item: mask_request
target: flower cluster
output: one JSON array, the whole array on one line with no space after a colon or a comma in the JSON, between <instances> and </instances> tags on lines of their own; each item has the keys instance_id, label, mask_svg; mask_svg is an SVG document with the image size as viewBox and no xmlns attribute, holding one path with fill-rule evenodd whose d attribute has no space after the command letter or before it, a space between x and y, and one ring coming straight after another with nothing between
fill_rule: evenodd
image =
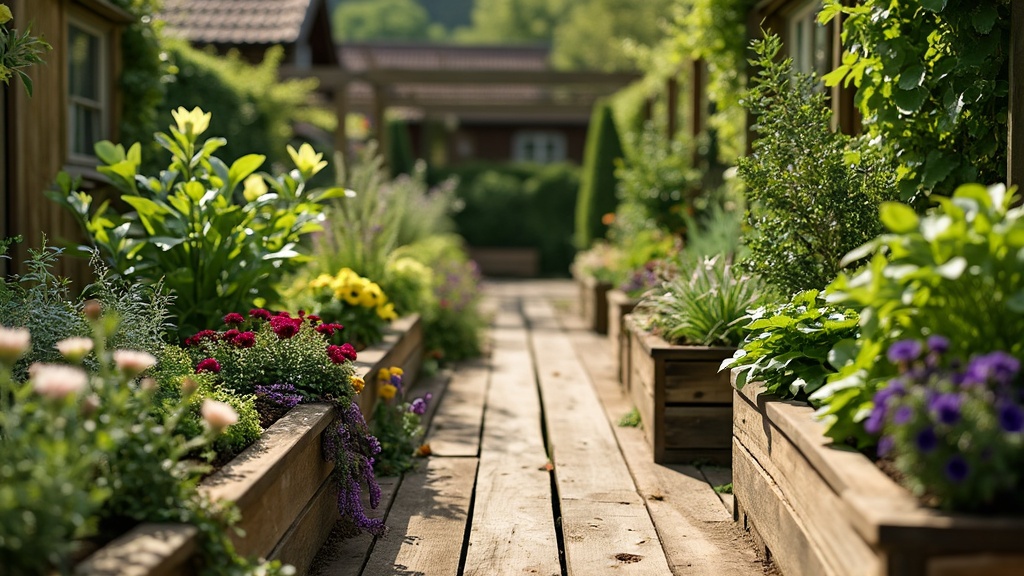
<instances>
[{"instance_id":1,"label":"flower cluster","mask_svg":"<svg viewBox=\"0 0 1024 576\"><path fill-rule=\"evenodd\" d=\"M402 384L404 372L400 367L381 368L377 375L379 401L376 405L372 422L372 430L380 442L381 450L375 467L378 473L386 476L397 475L411 469L414 465L413 456L430 453L419 446L418 441L423 432L421 422L432 396L428 393L409 402L404 401L405 391Z\"/></svg>"},{"instance_id":2,"label":"flower cluster","mask_svg":"<svg viewBox=\"0 0 1024 576\"><path fill-rule=\"evenodd\" d=\"M344 324L347 328L345 333L348 340L360 346L368 346L380 341L385 326L397 317L395 306L377 283L361 276L349 268L343 268L335 275L323 274L309 281L298 280L293 289L293 299L302 305L311 305L319 316L337 323L325 323L321 329L330 336Z\"/></svg>"},{"instance_id":3,"label":"flower cluster","mask_svg":"<svg viewBox=\"0 0 1024 576\"><path fill-rule=\"evenodd\" d=\"M324 449L329 459L335 460L337 467L335 473L339 479L338 508L342 515L351 517L356 526L376 536L381 536L387 531L383 519L366 517L361 498L361 486L364 482L368 486L371 508L377 508L381 498L380 488L374 474L375 457L381 452L381 445L368 429L357 403L352 403L348 408L342 411L342 415L337 424L324 437Z\"/></svg>"},{"instance_id":4,"label":"flower cluster","mask_svg":"<svg viewBox=\"0 0 1024 576\"><path fill-rule=\"evenodd\" d=\"M973 357L965 365L956 358L948 358L949 342L942 336L932 336L925 342L906 340L894 342L887 351L888 359L898 367L900 374L875 394L873 410L863 425L868 433L881 434L878 450L880 456L891 460L913 491L931 504L952 510L982 511L1009 504L1019 506L1024 502L1017 494L1024 474L1024 408L1019 379L1021 361L1001 350Z\"/></svg>"}]
</instances>

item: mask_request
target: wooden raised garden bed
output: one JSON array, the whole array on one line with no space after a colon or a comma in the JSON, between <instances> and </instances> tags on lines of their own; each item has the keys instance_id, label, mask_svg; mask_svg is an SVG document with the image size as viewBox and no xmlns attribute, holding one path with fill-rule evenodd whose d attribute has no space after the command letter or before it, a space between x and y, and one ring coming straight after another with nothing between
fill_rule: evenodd
<instances>
[{"instance_id":1,"label":"wooden raised garden bed","mask_svg":"<svg viewBox=\"0 0 1024 576\"><path fill-rule=\"evenodd\" d=\"M584 276L576 279L580 289L580 309L587 326L598 334L608 334L608 312L607 293L612 288L611 284L600 282L591 276Z\"/></svg>"},{"instance_id":2,"label":"wooden raised garden bed","mask_svg":"<svg viewBox=\"0 0 1024 576\"><path fill-rule=\"evenodd\" d=\"M824 434L824 425L812 418L813 409L804 403L778 400L762 394L756 382L735 391L734 410L733 485L736 517L786 576L855 575L888 576L1004 576L1024 574L1024 518L1007 518L946 514L920 506L914 497L888 477L867 456L846 447L832 447Z\"/></svg>"},{"instance_id":3,"label":"wooden raised garden bed","mask_svg":"<svg viewBox=\"0 0 1024 576\"><path fill-rule=\"evenodd\" d=\"M608 337L613 349L620 383L625 386L628 381L629 359L629 340L627 331L624 323L626 315L632 312L639 300L631 297L622 291L615 288L607 292L606 297L608 313L607 328Z\"/></svg>"},{"instance_id":4,"label":"wooden raised garden bed","mask_svg":"<svg viewBox=\"0 0 1024 576\"><path fill-rule=\"evenodd\" d=\"M531 278L538 277L540 270L540 253L538 248L532 247L469 247L468 251L471 259L476 262L482 274L487 276Z\"/></svg>"},{"instance_id":5,"label":"wooden raised garden bed","mask_svg":"<svg viewBox=\"0 0 1024 576\"><path fill-rule=\"evenodd\" d=\"M627 315L626 321L629 343L629 365L627 387L631 398L641 415L645 436L652 449L656 463L688 463L696 461L712 463L728 463L731 459L732 415L732 390L727 373L717 372L723 359L733 356L735 348L673 345L639 327L635 316Z\"/></svg>"},{"instance_id":6,"label":"wooden raised garden bed","mask_svg":"<svg viewBox=\"0 0 1024 576\"><path fill-rule=\"evenodd\" d=\"M244 556L278 559L296 567L299 574L305 573L318 550L322 547L337 519L336 490L330 479L334 464L324 460L322 436L335 417L335 409L329 404L309 404L295 407L262 434L255 443L201 483L200 488L215 499L234 501L242 514L239 525L245 532L245 537L233 536L237 551ZM140 576L161 576L193 574L196 530L191 526L146 524L139 527L95 553L76 567L76 574L102 575L129 574ZM359 398L364 414L370 415L377 397L376 376L378 369L399 366L405 370L404 385L412 386L421 366L423 355L423 333L419 317L415 315L394 322L381 343L361 351L355 365L356 373L364 377L367 384Z\"/></svg>"}]
</instances>

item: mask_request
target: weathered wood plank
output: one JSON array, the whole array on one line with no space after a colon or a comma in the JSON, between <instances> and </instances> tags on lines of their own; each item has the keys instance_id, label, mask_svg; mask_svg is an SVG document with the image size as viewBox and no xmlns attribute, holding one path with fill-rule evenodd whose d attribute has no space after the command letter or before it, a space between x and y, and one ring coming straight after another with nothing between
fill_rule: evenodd
<instances>
[{"instance_id":1,"label":"weathered wood plank","mask_svg":"<svg viewBox=\"0 0 1024 576\"><path fill-rule=\"evenodd\" d=\"M720 449L726 452L725 462L728 462L728 451L731 445L732 413L731 406L670 406L665 406L665 429L664 433L666 450L679 449Z\"/></svg>"},{"instance_id":2,"label":"weathered wood plank","mask_svg":"<svg viewBox=\"0 0 1024 576\"><path fill-rule=\"evenodd\" d=\"M375 537L356 528L349 519L343 518L337 522L327 541L312 562L309 572L309 576L359 576L375 542ZM388 477L377 480L381 490L381 503L375 511L369 508L368 496L364 491L363 502L367 516L371 518L386 517L401 481L399 477Z\"/></svg>"},{"instance_id":3,"label":"weathered wood plank","mask_svg":"<svg viewBox=\"0 0 1024 576\"><path fill-rule=\"evenodd\" d=\"M421 470L407 474L404 478L387 517L390 535L377 541L362 573L365 576L392 576L396 574L442 576L457 575L478 461L474 458L431 458Z\"/></svg>"},{"instance_id":4,"label":"weathered wood plank","mask_svg":"<svg viewBox=\"0 0 1024 576\"><path fill-rule=\"evenodd\" d=\"M179 524L144 524L135 528L98 551L75 567L75 574L84 576L176 576L191 573L195 567L191 565L191 558L195 550L198 531L194 526Z\"/></svg>"},{"instance_id":5,"label":"weathered wood plank","mask_svg":"<svg viewBox=\"0 0 1024 576\"><path fill-rule=\"evenodd\" d=\"M762 566L755 553L753 544L733 522L731 511L727 511L699 472L691 466L664 466L654 463L651 450L639 428L613 427L614 433L638 489L657 528L668 563L673 574L692 576L762 576ZM599 344L599 338L592 334L570 331L575 350L589 374L609 421L615 422L630 410L630 399L622 392L609 368L612 362ZM558 319L571 329L578 320L561 314Z\"/></svg>"},{"instance_id":6,"label":"weathered wood plank","mask_svg":"<svg viewBox=\"0 0 1024 576\"><path fill-rule=\"evenodd\" d=\"M546 467L547 455L541 431L541 410L525 328L521 315L506 307L497 316L492 333L495 349L493 354L491 380L487 395L479 472L476 487L472 525L465 569L465 575L528 574L558 576L560 568L552 500L550 474Z\"/></svg>"},{"instance_id":7,"label":"weathered wood plank","mask_svg":"<svg viewBox=\"0 0 1024 576\"><path fill-rule=\"evenodd\" d=\"M678 360L665 360L665 377L666 403L732 403L732 388L729 382L729 373L719 373L719 367L721 359L692 361Z\"/></svg>"},{"instance_id":8,"label":"weathered wood plank","mask_svg":"<svg viewBox=\"0 0 1024 576\"><path fill-rule=\"evenodd\" d=\"M977 576L982 574L986 576L1019 576L1024 570L1024 555L1010 556L980 555L938 557L928 560L927 576Z\"/></svg>"},{"instance_id":9,"label":"weathered wood plank","mask_svg":"<svg viewBox=\"0 0 1024 576\"><path fill-rule=\"evenodd\" d=\"M658 542L654 525L637 491L603 410L584 367L580 362L567 335L559 329L552 308L547 302L530 300L525 303L524 310L531 327L532 348L544 406L548 437L555 468L555 475L561 507L566 559L569 574L594 575L613 573L664 575L670 573L666 557Z\"/></svg>"},{"instance_id":10,"label":"weathered wood plank","mask_svg":"<svg viewBox=\"0 0 1024 576\"><path fill-rule=\"evenodd\" d=\"M481 427L484 411L484 402L491 374L490 366L486 360L478 360L459 364L437 407L437 412L426 437L426 442L430 445L432 453L437 456L475 456L479 455Z\"/></svg>"}]
</instances>

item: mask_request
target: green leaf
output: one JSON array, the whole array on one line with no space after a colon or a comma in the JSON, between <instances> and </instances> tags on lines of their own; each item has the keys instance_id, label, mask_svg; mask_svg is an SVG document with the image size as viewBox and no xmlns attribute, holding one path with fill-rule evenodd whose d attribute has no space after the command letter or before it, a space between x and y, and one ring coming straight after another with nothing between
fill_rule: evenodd
<instances>
[{"instance_id":1,"label":"green leaf","mask_svg":"<svg viewBox=\"0 0 1024 576\"><path fill-rule=\"evenodd\" d=\"M266 158L264 155L254 154L250 154L237 159L231 166L228 173L228 182L227 189L232 190L247 177L259 168L264 162Z\"/></svg>"},{"instance_id":2,"label":"green leaf","mask_svg":"<svg viewBox=\"0 0 1024 576\"><path fill-rule=\"evenodd\" d=\"M924 88L920 87L910 90L894 90L893 99L900 113L904 115L911 115L919 112L928 94Z\"/></svg>"},{"instance_id":3,"label":"green leaf","mask_svg":"<svg viewBox=\"0 0 1024 576\"><path fill-rule=\"evenodd\" d=\"M935 268L935 272L940 276L948 280L957 280L967 268L968 263L965 258L958 256L951 259L945 263Z\"/></svg>"},{"instance_id":4,"label":"green leaf","mask_svg":"<svg viewBox=\"0 0 1024 576\"><path fill-rule=\"evenodd\" d=\"M991 32L998 17L998 13L995 7L992 3L980 2L972 16L972 23L976 31L980 34L986 35Z\"/></svg>"},{"instance_id":5,"label":"green leaf","mask_svg":"<svg viewBox=\"0 0 1024 576\"><path fill-rule=\"evenodd\" d=\"M880 218L882 222L890 231L900 234L907 233L916 230L919 224L919 217L913 209L905 204L896 202L884 202L880 207Z\"/></svg>"},{"instance_id":6,"label":"green leaf","mask_svg":"<svg viewBox=\"0 0 1024 576\"><path fill-rule=\"evenodd\" d=\"M934 12L941 12L946 6L948 0L921 0L921 4L923 8L929 11Z\"/></svg>"},{"instance_id":7,"label":"green leaf","mask_svg":"<svg viewBox=\"0 0 1024 576\"><path fill-rule=\"evenodd\" d=\"M845 64L840 66L821 77L826 86L831 87L838 85L847 75L851 71L851 67Z\"/></svg>"},{"instance_id":8,"label":"green leaf","mask_svg":"<svg viewBox=\"0 0 1024 576\"><path fill-rule=\"evenodd\" d=\"M97 157L100 161L108 165L112 165L125 160L125 153L123 147L119 145L115 146L112 142L104 140L94 144L94 150Z\"/></svg>"},{"instance_id":9,"label":"green leaf","mask_svg":"<svg viewBox=\"0 0 1024 576\"><path fill-rule=\"evenodd\" d=\"M898 83L898 87L903 90L911 90L920 87L923 83L926 77L926 72L924 67L918 64L915 64L905 69L900 75Z\"/></svg>"}]
</instances>

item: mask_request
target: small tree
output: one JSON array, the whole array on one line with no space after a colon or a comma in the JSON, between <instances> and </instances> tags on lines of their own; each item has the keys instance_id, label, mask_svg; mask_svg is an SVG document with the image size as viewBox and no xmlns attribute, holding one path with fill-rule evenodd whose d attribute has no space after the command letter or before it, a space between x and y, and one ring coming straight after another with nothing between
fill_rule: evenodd
<instances>
[{"instance_id":1,"label":"small tree","mask_svg":"<svg viewBox=\"0 0 1024 576\"><path fill-rule=\"evenodd\" d=\"M576 212L575 242L578 249L587 249L594 239L603 237L608 227L602 220L603 216L614 212L617 207L615 166L617 161L625 155L613 120L611 108L605 101L595 105L589 126L585 152L584 165L582 170L580 191L577 199Z\"/></svg>"}]
</instances>

